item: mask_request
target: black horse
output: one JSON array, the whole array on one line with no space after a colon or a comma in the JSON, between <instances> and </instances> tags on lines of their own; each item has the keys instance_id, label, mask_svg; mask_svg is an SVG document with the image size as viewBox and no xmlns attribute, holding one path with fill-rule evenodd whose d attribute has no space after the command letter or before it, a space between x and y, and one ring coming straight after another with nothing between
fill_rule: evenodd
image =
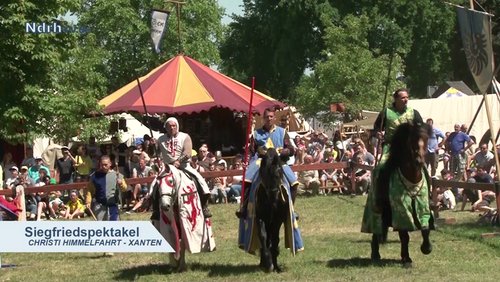
<instances>
[{"instance_id":1,"label":"black horse","mask_svg":"<svg viewBox=\"0 0 500 282\"><path fill-rule=\"evenodd\" d=\"M401 243L401 261L404 267L411 267L412 263L409 253L409 231L421 230L423 241L421 248L422 253L431 254L432 246L429 238L430 230L434 228L430 204L430 181L425 166L425 156L430 127L405 123L397 128L391 141L389 155L387 162L383 164L374 171L375 185L369 196L363 222L365 228L366 217L371 217L372 223L372 229L368 232L373 233L371 243L371 258L376 261L380 259L379 244L386 241L388 227L392 226L398 233Z\"/></svg>"},{"instance_id":2,"label":"black horse","mask_svg":"<svg viewBox=\"0 0 500 282\"><path fill-rule=\"evenodd\" d=\"M261 181L256 192L256 226L260 242L260 266L268 272L274 271L278 272L282 271L277 262L277 258L279 254L279 233L281 227L289 215L290 207L288 195L285 188L282 184L283 174L282 163L278 154L274 148L270 148L262 159L259 170Z\"/></svg>"}]
</instances>

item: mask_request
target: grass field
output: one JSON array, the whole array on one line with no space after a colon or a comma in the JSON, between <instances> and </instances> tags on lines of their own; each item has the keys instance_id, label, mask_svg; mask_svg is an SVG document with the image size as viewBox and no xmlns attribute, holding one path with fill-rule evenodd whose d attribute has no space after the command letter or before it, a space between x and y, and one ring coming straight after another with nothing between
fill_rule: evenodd
<instances>
[{"instance_id":1,"label":"grass field","mask_svg":"<svg viewBox=\"0 0 500 282\"><path fill-rule=\"evenodd\" d=\"M345 196L319 196L315 197L298 197L295 209L300 213L300 225L306 249L293 258L288 250L281 248L280 263L285 267L285 272L268 274L262 272L258 267L258 258L243 252L237 246L237 220L234 214L237 206L233 204L212 206L214 231L216 236L217 250L211 253L187 255L188 271L180 274L174 273L168 265L166 254L156 253L116 253L114 257L102 257L102 253L11 253L2 255L2 264L14 264L18 267L0 269L0 281L107 281L111 280L132 281L334 281L498 281L500 274L500 237L482 239L480 235L485 232L500 231L490 226L479 226L476 222L478 218L478 213L446 211L441 213L441 217L456 218L457 223L453 225L440 225L435 232L431 232L431 239L434 244L433 254L426 256L420 253L421 235L417 232L411 234L410 250L414 263L413 269L403 269L398 262L400 245L396 233L389 233L389 243L381 247L382 262L375 264L370 261L370 236L359 232L363 208L366 197L361 196L353 198ZM149 214L123 215L121 220L148 220Z\"/></svg>"}]
</instances>

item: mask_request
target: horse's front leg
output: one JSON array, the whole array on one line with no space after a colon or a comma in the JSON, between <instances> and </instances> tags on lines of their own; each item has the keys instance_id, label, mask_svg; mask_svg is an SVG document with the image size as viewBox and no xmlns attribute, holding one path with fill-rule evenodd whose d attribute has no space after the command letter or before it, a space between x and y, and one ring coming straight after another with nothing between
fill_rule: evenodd
<instances>
[{"instance_id":1,"label":"horse's front leg","mask_svg":"<svg viewBox=\"0 0 500 282\"><path fill-rule=\"evenodd\" d=\"M380 235L376 234L372 234L371 247L371 258L373 261L377 261L381 259L381 257L379 251L379 239Z\"/></svg>"},{"instance_id":2,"label":"horse's front leg","mask_svg":"<svg viewBox=\"0 0 500 282\"><path fill-rule=\"evenodd\" d=\"M261 246L260 251L260 266L263 267L266 272L272 272L273 270L273 266L270 252L269 248L268 239L269 234L267 234L266 225L266 224L262 219L258 219L256 222L260 242Z\"/></svg>"},{"instance_id":3,"label":"horse's front leg","mask_svg":"<svg viewBox=\"0 0 500 282\"><path fill-rule=\"evenodd\" d=\"M423 242L421 246L421 252L426 255L430 254L432 251L432 245L430 241L430 229L426 228L428 229L422 229L421 232L423 238Z\"/></svg>"},{"instance_id":4,"label":"horse's front leg","mask_svg":"<svg viewBox=\"0 0 500 282\"><path fill-rule=\"evenodd\" d=\"M280 223L270 224L272 225L268 228L270 232L268 234L270 242L270 248L272 259L272 263L275 271L279 273L283 271L282 270L279 266L277 260L278 255L279 257L279 243L280 239L279 237L279 233L282 223L283 222L278 222Z\"/></svg>"},{"instance_id":5,"label":"horse's front leg","mask_svg":"<svg viewBox=\"0 0 500 282\"><path fill-rule=\"evenodd\" d=\"M179 253L179 257L177 260L175 257L175 253L170 253L169 256L169 263L172 268L177 272L184 272L187 270L187 266L185 260L185 248L183 244L181 241Z\"/></svg>"},{"instance_id":6,"label":"horse's front leg","mask_svg":"<svg viewBox=\"0 0 500 282\"><path fill-rule=\"evenodd\" d=\"M185 247L184 242L181 242L180 258L179 258L177 271L180 272L185 272L187 269L187 267L185 259Z\"/></svg>"},{"instance_id":7,"label":"horse's front leg","mask_svg":"<svg viewBox=\"0 0 500 282\"><path fill-rule=\"evenodd\" d=\"M409 232L407 231L398 231L400 241L401 245L401 261L403 265L403 267L408 268L412 266L412 261L409 255Z\"/></svg>"}]
</instances>

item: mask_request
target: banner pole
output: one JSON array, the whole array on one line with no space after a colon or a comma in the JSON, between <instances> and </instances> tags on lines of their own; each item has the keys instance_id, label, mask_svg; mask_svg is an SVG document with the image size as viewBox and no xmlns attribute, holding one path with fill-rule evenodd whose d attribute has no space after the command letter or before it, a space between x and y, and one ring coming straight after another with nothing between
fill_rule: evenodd
<instances>
[{"instance_id":1,"label":"banner pole","mask_svg":"<svg viewBox=\"0 0 500 282\"><path fill-rule=\"evenodd\" d=\"M142 103L143 104L144 112L146 117L145 119L143 115L143 120L145 124L148 128L150 132L150 137L153 138L154 138L150 123L149 122L149 113L148 113L145 101L143 92L139 78L137 77L136 79L138 86ZM155 150L154 148L155 157L159 157L157 150L157 146L155 143L154 145ZM143 148L147 153L148 148Z\"/></svg>"},{"instance_id":2,"label":"banner pole","mask_svg":"<svg viewBox=\"0 0 500 282\"><path fill-rule=\"evenodd\" d=\"M487 118L489 126L490 133L490 137L492 144L494 153L497 176L497 181L500 182L500 174L499 172L500 166L499 151L498 153L496 149L495 138L495 133L493 127L492 117L488 99L487 98L486 91L484 91L483 95L484 105L486 109ZM499 193L497 183L495 191L496 197L497 210L500 209L500 193ZM470 0L471 10L474 10L473 0ZM492 60L492 64L491 67L494 72L494 60ZM492 73L492 77L490 80L492 83L494 80L494 73ZM491 16L489 20L491 24ZM491 29L490 31L489 30L491 36Z\"/></svg>"},{"instance_id":3,"label":"banner pole","mask_svg":"<svg viewBox=\"0 0 500 282\"><path fill-rule=\"evenodd\" d=\"M247 117L247 126L245 142L245 147L244 162L243 173L242 190L241 194L240 207L243 205L245 192L245 176L248 163L249 143L251 128L253 116L252 113L252 106L254 93L255 81L255 77L252 77L252 80L250 98L249 107Z\"/></svg>"}]
</instances>

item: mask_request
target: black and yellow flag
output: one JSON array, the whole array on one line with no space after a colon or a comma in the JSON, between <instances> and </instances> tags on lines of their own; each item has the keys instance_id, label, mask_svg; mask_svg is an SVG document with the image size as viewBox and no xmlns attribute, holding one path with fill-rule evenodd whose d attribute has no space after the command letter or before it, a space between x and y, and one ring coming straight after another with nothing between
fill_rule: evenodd
<instances>
[{"instance_id":1,"label":"black and yellow flag","mask_svg":"<svg viewBox=\"0 0 500 282\"><path fill-rule=\"evenodd\" d=\"M456 7L460 31L464 50L469 67L478 87L482 94L486 92L492 81L493 77L493 57L490 16L488 14L472 10L462 7Z\"/></svg>"}]
</instances>

